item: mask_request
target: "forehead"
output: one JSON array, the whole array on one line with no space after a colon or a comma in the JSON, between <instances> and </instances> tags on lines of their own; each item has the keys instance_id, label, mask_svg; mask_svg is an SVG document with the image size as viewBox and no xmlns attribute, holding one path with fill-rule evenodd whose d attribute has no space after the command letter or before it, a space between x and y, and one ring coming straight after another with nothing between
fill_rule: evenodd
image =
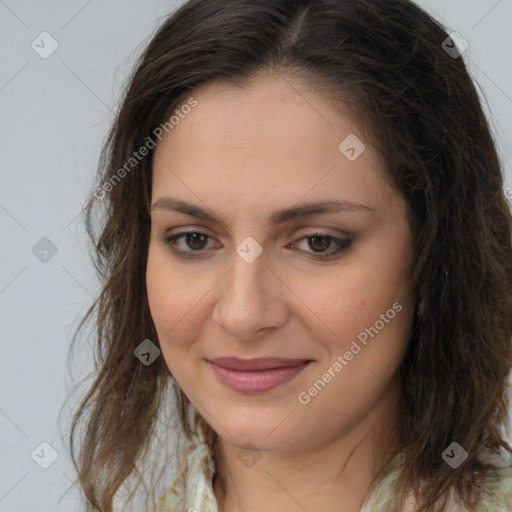
<instances>
[{"instance_id":1,"label":"forehead","mask_svg":"<svg viewBox=\"0 0 512 512\"><path fill-rule=\"evenodd\" d=\"M180 189L190 198L208 199L212 194L227 201L253 201L255 205L293 203L306 196L308 200L325 199L326 192L347 196L356 203L364 190L370 195L392 193L381 175L383 171L381 159L358 129L358 120L336 108L315 92L313 85L288 77L277 75L259 78L243 88L223 82L213 82L200 87L189 95L198 103L168 134L164 134L155 151L153 166L153 196ZM362 144L355 148L362 153L355 160L349 160L339 147L347 140Z\"/></svg>"}]
</instances>

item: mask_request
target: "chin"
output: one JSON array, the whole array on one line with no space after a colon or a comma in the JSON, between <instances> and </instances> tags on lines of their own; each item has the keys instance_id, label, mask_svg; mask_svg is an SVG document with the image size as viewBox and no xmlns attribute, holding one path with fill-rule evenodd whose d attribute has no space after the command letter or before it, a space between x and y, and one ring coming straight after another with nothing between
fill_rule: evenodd
<instances>
[{"instance_id":1,"label":"chin","mask_svg":"<svg viewBox=\"0 0 512 512\"><path fill-rule=\"evenodd\" d=\"M226 442L236 447L241 450L247 450L261 452L265 452L278 451L289 448L292 440L289 434L285 433L281 436L268 436L268 432L256 431L249 429L241 429L240 431L232 432L232 435L227 438L220 436Z\"/></svg>"},{"instance_id":2,"label":"chin","mask_svg":"<svg viewBox=\"0 0 512 512\"><path fill-rule=\"evenodd\" d=\"M262 451L274 451L292 447L299 439L295 439L296 431L296 425L284 420L287 416L282 414L282 409L280 415L272 414L264 415L264 413L259 414L255 414L253 409L252 413L248 412L247 418L243 418L240 412L233 411L232 415L224 411L216 416L223 418L222 423L214 422L210 423L211 426L224 441L236 447Z\"/></svg>"}]
</instances>

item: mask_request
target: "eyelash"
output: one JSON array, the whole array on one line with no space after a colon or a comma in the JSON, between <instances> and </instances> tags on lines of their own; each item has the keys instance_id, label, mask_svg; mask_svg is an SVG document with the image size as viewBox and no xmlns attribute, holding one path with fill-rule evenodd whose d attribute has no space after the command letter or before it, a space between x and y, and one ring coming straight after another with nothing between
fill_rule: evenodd
<instances>
[{"instance_id":1,"label":"eyelash","mask_svg":"<svg viewBox=\"0 0 512 512\"><path fill-rule=\"evenodd\" d=\"M306 239L311 239L317 237L322 238L326 238L335 243L337 247L332 251L324 253L308 253L313 254L313 258L320 260L328 260L340 255L350 248L353 240L349 238L343 239L339 238L319 232L315 232L302 237L297 241L300 242ZM162 238L161 241L166 245L170 246L171 251L175 254L184 259L195 259L203 257L204 249L198 250L185 251L176 248L176 241L191 234L204 235L209 239L213 238L199 231L186 231ZM198 255L193 255L194 252Z\"/></svg>"}]
</instances>

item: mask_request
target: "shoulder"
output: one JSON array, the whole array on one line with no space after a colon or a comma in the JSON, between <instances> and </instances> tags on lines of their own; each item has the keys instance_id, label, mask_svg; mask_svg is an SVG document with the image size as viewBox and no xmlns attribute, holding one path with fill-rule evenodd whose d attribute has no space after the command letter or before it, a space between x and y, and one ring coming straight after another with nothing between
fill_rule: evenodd
<instances>
[{"instance_id":1,"label":"shoulder","mask_svg":"<svg viewBox=\"0 0 512 512\"><path fill-rule=\"evenodd\" d=\"M486 480L485 493L474 512L485 512L489 511L498 512L510 512L512 509L512 466L495 469L490 471Z\"/></svg>"},{"instance_id":2,"label":"shoulder","mask_svg":"<svg viewBox=\"0 0 512 512\"><path fill-rule=\"evenodd\" d=\"M510 458L503 464L503 459L489 458L485 461L498 464L487 472L481 486L483 490L480 502L471 510L467 509L456 496L452 488L447 506L447 510L451 512L512 512L512 462ZM374 484L360 512L373 512L377 510L389 512L413 512L417 510L417 505L412 495L408 495L402 511L394 508L394 485L402 467L404 459L404 452L399 452L388 465Z\"/></svg>"}]
</instances>

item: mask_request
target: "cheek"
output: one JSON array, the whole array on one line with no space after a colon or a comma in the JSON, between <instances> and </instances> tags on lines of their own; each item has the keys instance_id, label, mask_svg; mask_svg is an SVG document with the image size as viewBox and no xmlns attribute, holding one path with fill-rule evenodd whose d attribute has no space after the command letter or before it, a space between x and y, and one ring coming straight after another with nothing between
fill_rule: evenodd
<instances>
[{"instance_id":1,"label":"cheek","mask_svg":"<svg viewBox=\"0 0 512 512\"><path fill-rule=\"evenodd\" d=\"M149 304L154 323L160 332L170 333L179 328L185 321L199 303L204 292L205 282L204 277L194 276L193 265L181 264L174 262L170 249L165 246L161 246L158 241L152 238L149 248L146 275L146 282Z\"/></svg>"},{"instance_id":2,"label":"cheek","mask_svg":"<svg viewBox=\"0 0 512 512\"><path fill-rule=\"evenodd\" d=\"M328 435L342 424L348 425L364 417L372 407L381 400L392 381L396 379L410 335L413 320L414 306L408 295L408 289L397 281L376 280L376 275L367 272L358 276L353 274L338 285L339 292L316 297L316 306L323 323L316 322L310 333L318 345L322 345L324 355L315 369L307 378L297 393L296 399L303 409L301 419L305 431L309 430ZM323 418L321 426L317 425L316 417ZM326 330L324 324L329 326L329 334L325 336Z\"/></svg>"},{"instance_id":3,"label":"cheek","mask_svg":"<svg viewBox=\"0 0 512 512\"><path fill-rule=\"evenodd\" d=\"M179 288L175 276L171 275L167 269L157 264L156 260L149 258L148 263L146 278L149 307L158 337L162 355L172 375L178 382L182 383L189 370L187 370L187 358L182 356L186 346L180 342L184 335L178 331L184 327L180 319L184 317L190 308L188 307L189 299L186 295L192 293L189 287L186 294L176 293Z\"/></svg>"},{"instance_id":4,"label":"cheek","mask_svg":"<svg viewBox=\"0 0 512 512\"><path fill-rule=\"evenodd\" d=\"M146 282L148 299L151 315L157 331L163 351L167 348L166 339L181 339L189 324L189 320L197 311L201 296L200 280L191 278L180 273L177 266L170 264L169 255L165 255L165 249L158 248L152 249L150 246L146 274Z\"/></svg>"},{"instance_id":5,"label":"cheek","mask_svg":"<svg viewBox=\"0 0 512 512\"><path fill-rule=\"evenodd\" d=\"M342 348L366 329L378 322L381 327L381 315L385 316L384 321L390 319L386 326L396 323L396 317L405 316L403 312L411 301L409 287L401 269L390 267L385 268L363 262L353 265L348 265L323 276L319 274L314 279L302 278L297 280L294 292L304 305L303 319L310 318L310 328L320 334L319 339L330 340L329 344ZM395 303L399 304L393 309Z\"/></svg>"},{"instance_id":6,"label":"cheek","mask_svg":"<svg viewBox=\"0 0 512 512\"><path fill-rule=\"evenodd\" d=\"M173 264L166 248L154 247L150 246L146 274L146 282L149 306L151 314L157 333L162 353L168 367L175 378L182 384L189 380L189 375L195 371L193 365L195 360L204 357L199 351L200 345L194 342L201 338L201 330L208 321L208 291L212 290L217 280L211 273L203 272L200 276L193 265Z\"/></svg>"}]
</instances>

